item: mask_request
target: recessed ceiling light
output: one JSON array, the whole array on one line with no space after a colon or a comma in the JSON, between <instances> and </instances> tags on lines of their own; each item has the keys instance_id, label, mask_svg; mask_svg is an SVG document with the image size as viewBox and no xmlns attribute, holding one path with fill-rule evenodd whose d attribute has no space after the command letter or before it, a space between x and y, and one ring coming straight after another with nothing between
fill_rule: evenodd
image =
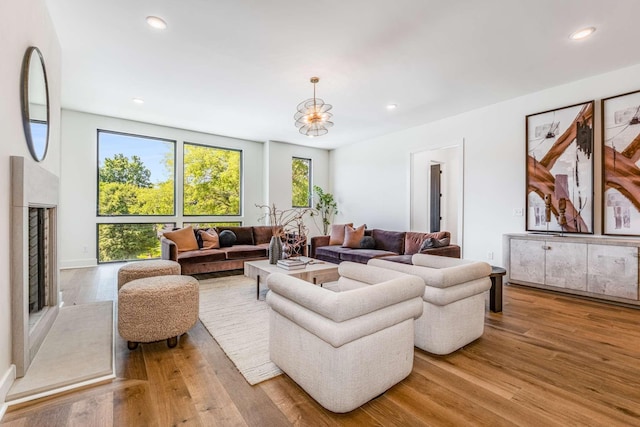
<instances>
[{"instance_id":1,"label":"recessed ceiling light","mask_svg":"<svg viewBox=\"0 0 640 427\"><path fill-rule=\"evenodd\" d=\"M158 29L163 30L167 28L167 23L162 19L156 16L148 16L146 19L147 24L152 27Z\"/></svg>"},{"instance_id":2,"label":"recessed ceiling light","mask_svg":"<svg viewBox=\"0 0 640 427\"><path fill-rule=\"evenodd\" d=\"M386 108L389 110L393 110L397 108L397 104L388 104Z\"/></svg>"},{"instance_id":3,"label":"recessed ceiling light","mask_svg":"<svg viewBox=\"0 0 640 427\"><path fill-rule=\"evenodd\" d=\"M589 36L595 32L596 28L594 27L588 27L579 30L571 34L570 37L573 40L580 40L585 38Z\"/></svg>"},{"instance_id":4,"label":"recessed ceiling light","mask_svg":"<svg viewBox=\"0 0 640 427\"><path fill-rule=\"evenodd\" d=\"M144 104L144 100L140 98L133 98L132 101L137 104Z\"/></svg>"}]
</instances>

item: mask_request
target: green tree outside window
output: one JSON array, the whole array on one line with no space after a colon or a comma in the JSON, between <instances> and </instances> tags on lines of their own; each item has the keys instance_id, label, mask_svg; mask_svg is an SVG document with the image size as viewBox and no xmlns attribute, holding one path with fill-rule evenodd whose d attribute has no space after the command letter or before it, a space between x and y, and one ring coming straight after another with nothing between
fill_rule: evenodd
<instances>
[{"instance_id":1,"label":"green tree outside window","mask_svg":"<svg viewBox=\"0 0 640 427\"><path fill-rule=\"evenodd\" d=\"M311 207L311 159L307 159L292 157L292 207Z\"/></svg>"},{"instance_id":2,"label":"green tree outside window","mask_svg":"<svg viewBox=\"0 0 640 427\"><path fill-rule=\"evenodd\" d=\"M240 215L241 187L241 151L184 143L184 215Z\"/></svg>"}]
</instances>

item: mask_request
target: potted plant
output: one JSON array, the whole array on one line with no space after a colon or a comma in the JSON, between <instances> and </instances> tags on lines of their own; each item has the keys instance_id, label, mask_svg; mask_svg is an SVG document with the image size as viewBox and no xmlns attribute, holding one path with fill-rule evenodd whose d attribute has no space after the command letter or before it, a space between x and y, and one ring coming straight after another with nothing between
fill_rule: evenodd
<instances>
[{"instance_id":1,"label":"potted plant","mask_svg":"<svg viewBox=\"0 0 640 427\"><path fill-rule=\"evenodd\" d=\"M323 235L328 235L328 230L334 215L338 213L337 204L332 194L324 191L321 187L314 185L313 190L317 197L315 208L318 213L312 212L311 215L317 214L321 216L323 228Z\"/></svg>"}]
</instances>

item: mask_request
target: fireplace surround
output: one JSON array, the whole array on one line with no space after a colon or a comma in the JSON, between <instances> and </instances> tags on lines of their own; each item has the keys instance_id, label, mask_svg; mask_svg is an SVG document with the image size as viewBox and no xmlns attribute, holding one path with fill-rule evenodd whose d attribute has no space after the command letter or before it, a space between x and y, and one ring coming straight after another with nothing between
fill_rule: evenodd
<instances>
[{"instance_id":1,"label":"fireplace surround","mask_svg":"<svg viewBox=\"0 0 640 427\"><path fill-rule=\"evenodd\" d=\"M11 156L11 278L12 300L12 352L17 378L24 375L57 316L59 309L57 246L57 212L59 196L59 178L36 164L18 156ZM46 247L39 250L36 262L44 263L35 270L42 280L39 285L44 296L44 307L39 312L37 322L29 323L30 300L29 275L29 262L34 260L29 255L29 218L30 212L40 216L40 231L46 236L40 236Z\"/></svg>"}]
</instances>

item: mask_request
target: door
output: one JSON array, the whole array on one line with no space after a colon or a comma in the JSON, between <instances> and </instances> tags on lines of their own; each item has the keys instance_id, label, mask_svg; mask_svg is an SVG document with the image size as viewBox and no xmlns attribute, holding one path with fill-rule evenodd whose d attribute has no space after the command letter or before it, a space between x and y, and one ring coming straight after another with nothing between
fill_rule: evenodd
<instances>
[{"instance_id":1,"label":"door","mask_svg":"<svg viewBox=\"0 0 640 427\"><path fill-rule=\"evenodd\" d=\"M430 232L436 232L440 231L441 218L441 200L442 196L441 191L441 170L439 162L438 164L431 164L430 169Z\"/></svg>"}]
</instances>

